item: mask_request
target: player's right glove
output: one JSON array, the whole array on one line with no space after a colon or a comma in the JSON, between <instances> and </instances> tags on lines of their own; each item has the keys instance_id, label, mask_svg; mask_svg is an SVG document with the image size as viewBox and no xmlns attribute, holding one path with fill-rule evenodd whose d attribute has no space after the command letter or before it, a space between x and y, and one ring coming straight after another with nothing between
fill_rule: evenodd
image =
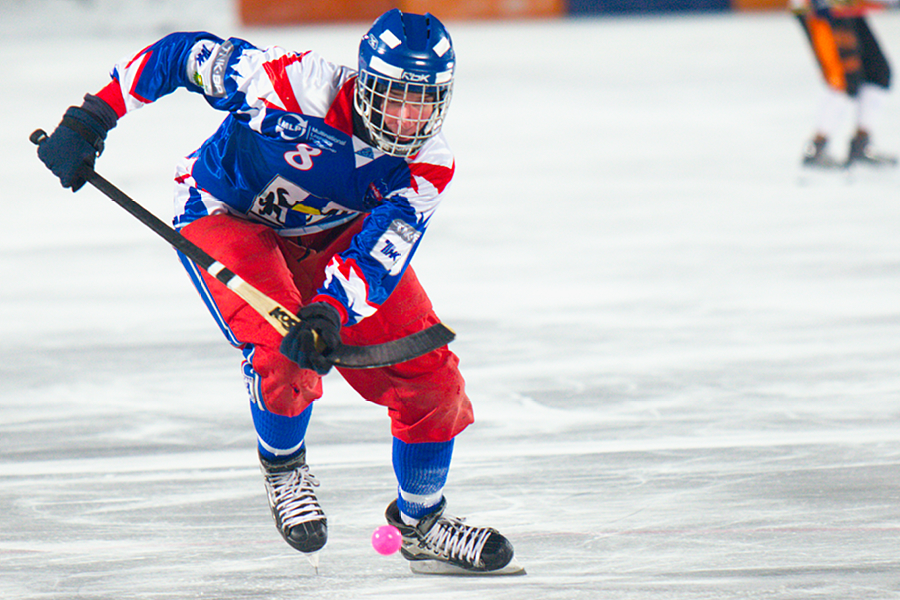
<instances>
[{"instance_id":1,"label":"player's right glove","mask_svg":"<svg viewBox=\"0 0 900 600\"><path fill-rule=\"evenodd\" d=\"M327 359L328 353L341 345L340 332L342 324L340 315L334 307L325 302L315 302L301 308L297 315L302 322L293 326L285 336L280 346L281 353L304 369L314 370L320 375L327 375L333 364Z\"/></svg>"},{"instance_id":2,"label":"player's right glove","mask_svg":"<svg viewBox=\"0 0 900 600\"><path fill-rule=\"evenodd\" d=\"M60 180L63 187L77 191L83 186L98 156L102 153L106 136L109 130L115 126L118 116L105 102L94 96L87 95L81 107L70 106L65 113L60 124L49 137L39 144L37 151L39 158Z\"/></svg>"}]
</instances>

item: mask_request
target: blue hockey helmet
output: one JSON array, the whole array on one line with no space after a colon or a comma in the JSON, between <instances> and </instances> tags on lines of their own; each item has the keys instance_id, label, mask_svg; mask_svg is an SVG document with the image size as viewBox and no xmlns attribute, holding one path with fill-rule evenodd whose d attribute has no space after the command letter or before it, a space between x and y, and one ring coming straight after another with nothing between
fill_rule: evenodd
<instances>
[{"instance_id":1,"label":"blue hockey helmet","mask_svg":"<svg viewBox=\"0 0 900 600\"><path fill-rule=\"evenodd\" d=\"M385 153L396 156L407 157L417 152L425 142L439 132L450 103L455 65L455 55L449 34L441 22L429 13L422 15L406 13L394 8L378 18L361 40L359 51L359 67L354 104L374 145ZM385 118L386 106L401 107L407 130L401 135L391 117Z\"/></svg>"}]
</instances>

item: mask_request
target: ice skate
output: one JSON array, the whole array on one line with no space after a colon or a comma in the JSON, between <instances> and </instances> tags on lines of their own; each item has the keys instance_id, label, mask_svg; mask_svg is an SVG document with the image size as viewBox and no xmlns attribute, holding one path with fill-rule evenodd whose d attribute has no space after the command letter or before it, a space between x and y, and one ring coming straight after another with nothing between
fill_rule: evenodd
<instances>
[{"instance_id":1,"label":"ice skate","mask_svg":"<svg viewBox=\"0 0 900 600\"><path fill-rule=\"evenodd\" d=\"M802 163L804 167L814 168L829 169L839 168L843 166L840 162L833 158L826 150L827 140L817 138L809 142L804 151Z\"/></svg>"},{"instance_id":2,"label":"ice skate","mask_svg":"<svg viewBox=\"0 0 900 600\"><path fill-rule=\"evenodd\" d=\"M443 499L436 511L422 518L416 527L404 524L396 501L390 504L385 513L388 523L398 528L402 535L401 553L410 563L411 570L416 573L454 575L514 575L526 573L514 558L514 551L510 542L493 528L475 527L465 524L463 520L443 514L447 501Z\"/></svg>"},{"instance_id":3,"label":"ice skate","mask_svg":"<svg viewBox=\"0 0 900 600\"><path fill-rule=\"evenodd\" d=\"M304 450L296 457L285 463L272 463L260 456L261 468L264 475L269 505L278 530L289 545L303 553L314 553L324 547L327 541L327 520L318 502L314 489L320 484L310 472L306 463Z\"/></svg>"},{"instance_id":4,"label":"ice skate","mask_svg":"<svg viewBox=\"0 0 900 600\"><path fill-rule=\"evenodd\" d=\"M899 163L897 156L892 155L879 152L872 148L868 134L861 132L856 134L851 141L846 166L849 167L855 164L865 164L873 166L895 166Z\"/></svg>"}]
</instances>

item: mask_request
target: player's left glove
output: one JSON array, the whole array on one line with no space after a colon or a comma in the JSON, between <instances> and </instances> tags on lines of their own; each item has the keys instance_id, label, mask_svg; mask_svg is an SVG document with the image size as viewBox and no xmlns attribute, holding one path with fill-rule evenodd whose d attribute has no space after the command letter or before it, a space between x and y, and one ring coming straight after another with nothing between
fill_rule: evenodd
<instances>
[{"instance_id":1,"label":"player's left glove","mask_svg":"<svg viewBox=\"0 0 900 600\"><path fill-rule=\"evenodd\" d=\"M831 16L831 12L828 0L811 0L811 6L815 14L819 18L828 20Z\"/></svg>"},{"instance_id":2,"label":"player's left glove","mask_svg":"<svg viewBox=\"0 0 900 600\"><path fill-rule=\"evenodd\" d=\"M102 153L107 132L116 125L117 115L111 107L98 97L87 94L81 107L69 107L58 126L51 135L38 146L38 157L60 180L63 187L77 191L83 186L95 163L96 158Z\"/></svg>"},{"instance_id":3,"label":"player's left glove","mask_svg":"<svg viewBox=\"0 0 900 600\"><path fill-rule=\"evenodd\" d=\"M333 364L326 358L330 352L340 346L341 317L337 310L326 302L316 302L301 308L297 315L301 322L291 328L284 338L280 346L280 352L302 368L314 370L320 375L327 375Z\"/></svg>"}]
</instances>

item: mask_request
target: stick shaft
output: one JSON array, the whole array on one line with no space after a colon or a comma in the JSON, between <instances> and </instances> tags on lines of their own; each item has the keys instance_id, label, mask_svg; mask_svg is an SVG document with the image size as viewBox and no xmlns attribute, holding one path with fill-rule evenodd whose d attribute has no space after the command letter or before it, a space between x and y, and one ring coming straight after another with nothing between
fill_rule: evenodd
<instances>
[{"instance_id":1,"label":"stick shaft","mask_svg":"<svg viewBox=\"0 0 900 600\"><path fill-rule=\"evenodd\" d=\"M162 221L107 180L93 170L87 179L89 183L103 193L168 242L172 246L239 296L270 323L280 334L285 335L290 328L299 321L290 311L258 290L235 274L199 247Z\"/></svg>"},{"instance_id":2,"label":"stick shaft","mask_svg":"<svg viewBox=\"0 0 900 600\"><path fill-rule=\"evenodd\" d=\"M242 298L283 336L300 321L293 313L246 282L178 232L151 213L90 168L87 177L88 182L155 232L186 257ZM455 332L441 323L437 323L421 331L387 342L365 346L352 346L341 344L327 355L327 359L337 366L354 369L378 368L403 363L449 344L455 337ZM43 143L49 136L41 129L37 129L28 138L36 145ZM317 333L313 330L314 340Z\"/></svg>"}]
</instances>

